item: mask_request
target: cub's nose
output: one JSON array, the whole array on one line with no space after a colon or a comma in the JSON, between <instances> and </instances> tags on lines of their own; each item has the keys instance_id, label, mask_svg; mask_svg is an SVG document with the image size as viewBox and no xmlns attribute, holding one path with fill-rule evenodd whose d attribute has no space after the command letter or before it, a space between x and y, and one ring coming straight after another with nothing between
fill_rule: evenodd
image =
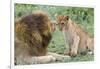
<instances>
[{"instance_id":1,"label":"cub's nose","mask_svg":"<svg viewBox=\"0 0 100 69\"><path fill-rule=\"evenodd\" d=\"M64 23L65 22L60 23L63 25Z\"/></svg>"}]
</instances>

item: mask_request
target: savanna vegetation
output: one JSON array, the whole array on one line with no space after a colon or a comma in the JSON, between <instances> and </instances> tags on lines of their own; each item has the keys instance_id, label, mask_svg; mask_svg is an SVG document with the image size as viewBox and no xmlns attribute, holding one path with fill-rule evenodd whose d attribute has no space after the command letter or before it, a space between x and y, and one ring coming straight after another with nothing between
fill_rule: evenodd
<instances>
[{"instance_id":1,"label":"savanna vegetation","mask_svg":"<svg viewBox=\"0 0 100 69\"><path fill-rule=\"evenodd\" d=\"M28 13L35 12L33 11L41 10L47 12L49 17L50 17L51 20L55 20L55 17L58 15L67 15L74 21L87 31L91 36L94 36L94 10L93 8L79 7L74 7L58 6L54 6L50 5L52 6L44 5L40 5L24 4L15 4L15 12L14 10L15 17L16 19ZM62 54L63 54L63 53L65 49L65 45L63 35L61 31L59 31L58 27L55 32L51 35L53 35L53 37L48 47L48 51L57 53ZM65 59L62 61L60 62L69 62L84 61L93 61L94 59L94 55L84 55L86 56L77 55L77 56L70 59Z\"/></svg>"}]
</instances>

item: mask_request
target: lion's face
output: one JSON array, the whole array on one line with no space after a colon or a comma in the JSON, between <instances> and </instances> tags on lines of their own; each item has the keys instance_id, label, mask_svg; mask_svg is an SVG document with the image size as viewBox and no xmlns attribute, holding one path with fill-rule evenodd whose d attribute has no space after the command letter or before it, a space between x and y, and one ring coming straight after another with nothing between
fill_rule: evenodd
<instances>
[{"instance_id":1,"label":"lion's face","mask_svg":"<svg viewBox=\"0 0 100 69\"><path fill-rule=\"evenodd\" d=\"M59 28L59 30L64 31L65 29L66 24L67 25L69 18L69 16L62 15L58 15L60 16L57 16L57 21Z\"/></svg>"}]
</instances>

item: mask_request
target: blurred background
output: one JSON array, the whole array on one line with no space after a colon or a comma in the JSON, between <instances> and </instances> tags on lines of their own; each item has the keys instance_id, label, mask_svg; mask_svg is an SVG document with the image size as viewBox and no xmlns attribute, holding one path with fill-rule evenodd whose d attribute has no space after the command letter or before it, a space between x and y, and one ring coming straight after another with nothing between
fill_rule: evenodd
<instances>
[{"instance_id":1,"label":"blurred background","mask_svg":"<svg viewBox=\"0 0 100 69\"><path fill-rule=\"evenodd\" d=\"M41 5L25 4L20 4L16 3L14 8L14 12L15 18L16 19L28 13L31 13L35 11L40 10L47 12L49 17L51 20L55 20L56 16L59 15L67 15L80 26L86 31L90 34L89 35L93 37L94 35L94 8L77 7L59 6L45 5ZM53 35L53 37L48 47L48 51L57 53L62 54L63 54L65 49L66 49L65 47L64 38L62 32L57 28L55 32L51 34ZM77 55L77 56L70 59L66 59L60 62L68 62L83 61L93 61L94 59L94 55L87 55L83 56L81 55Z\"/></svg>"}]
</instances>

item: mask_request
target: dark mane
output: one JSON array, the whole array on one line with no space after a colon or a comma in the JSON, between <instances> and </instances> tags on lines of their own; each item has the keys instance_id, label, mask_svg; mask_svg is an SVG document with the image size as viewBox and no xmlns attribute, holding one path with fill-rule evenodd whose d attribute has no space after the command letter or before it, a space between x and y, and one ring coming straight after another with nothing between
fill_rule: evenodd
<instances>
[{"instance_id":1,"label":"dark mane","mask_svg":"<svg viewBox=\"0 0 100 69\"><path fill-rule=\"evenodd\" d=\"M49 43L51 39L50 23L50 21L47 15L48 14L46 14L43 12L39 12L35 13L32 13L21 17L19 21L14 23L17 23L15 24L15 28L16 32L15 32L17 37L25 43L30 47L31 54L34 55L38 56L41 55L45 55L46 54L46 50Z\"/></svg>"}]
</instances>

